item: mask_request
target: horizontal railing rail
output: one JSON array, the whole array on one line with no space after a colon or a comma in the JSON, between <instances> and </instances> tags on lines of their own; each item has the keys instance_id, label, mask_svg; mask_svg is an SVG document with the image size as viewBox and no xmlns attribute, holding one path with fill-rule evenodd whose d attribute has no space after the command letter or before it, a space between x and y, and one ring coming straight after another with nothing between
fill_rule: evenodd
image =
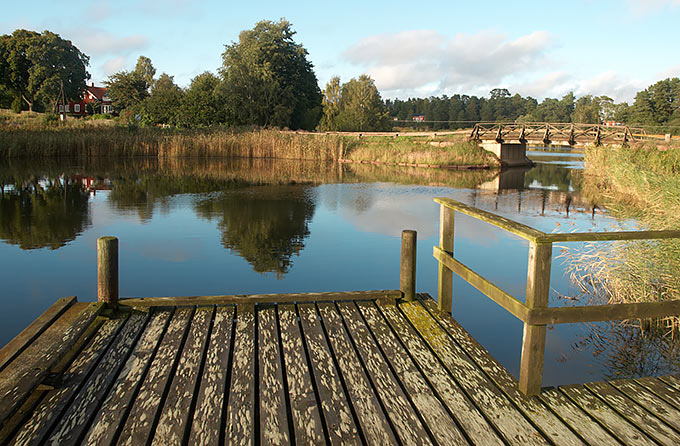
<instances>
[{"instance_id":1,"label":"horizontal railing rail","mask_svg":"<svg viewBox=\"0 0 680 446\"><path fill-rule=\"evenodd\" d=\"M628 303L559 307L548 307L552 252L552 243L560 242L611 241L669 239L680 238L680 230L570 233L549 234L512 220L447 198L434 198L440 205L440 235L439 246L433 247L433 255L439 262L438 304L441 311L452 312L453 273L458 275L524 323L519 385L522 392L529 395L539 393L541 388L545 345L546 324L556 324L605 321L638 318L656 318L680 315L680 300L667 300L656 302ZM524 302L511 295L458 260L453 256L455 211L488 223L529 241L529 250L526 297Z\"/></svg>"}]
</instances>

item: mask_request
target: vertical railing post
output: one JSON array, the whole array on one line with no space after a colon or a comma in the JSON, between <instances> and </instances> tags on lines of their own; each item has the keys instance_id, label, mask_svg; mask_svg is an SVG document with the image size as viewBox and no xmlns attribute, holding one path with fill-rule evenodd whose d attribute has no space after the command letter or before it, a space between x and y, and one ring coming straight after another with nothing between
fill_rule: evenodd
<instances>
[{"instance_id":1,"label":"vertical railing post","mask_svg":"<svg viewBox=\"0 0 680 446\"><path fill-rule=\"evenodd\" d=\"M403 294L403 299L408 301L415 300L416 265L417 234L415 230L402 230L401 247L400 283L400 289Z\"/></svg>"},{"instance_id":2,"label":"vertical railing post","mask_svg":"<svg viewBox=\"0 0 680 446\"><path fill-rule=\"evenodd\" d=\"M524 327L520 371L519 388L525 395L535 395L541 392L546 335L546 325L530 325L525 322ZM527 281L526 304L529 309L547 307L549 295L552 249L552 243L531 242L529 251Z\"/></svg>"},{"instance_id":3,"label":"vertical railing post","mask_svg":"<svg viewBox=\"0 0 680 446\"><path fill-rule=\"evenodd\" d=\"M97 241L97 271L98 293L98 302L106 303L106 306L115 308L118 304L119 291L118 274L118 239L115 237L100 237Z\"/></svg>"},{"instance_id":4,"label":"vertical railing post","mask_svg":"<svg viewBox=\"0 0 680 446\"><path fill-rule=\"evenodd\" d=\"M439 310L448 314L452 313L453 272L441 262L439 262L438 287L438 304ZM455 211L447 206L440 204L440 223L439 248L449 254L453 255L454 239L454 227Z\"/></svg>"}]
</instances>

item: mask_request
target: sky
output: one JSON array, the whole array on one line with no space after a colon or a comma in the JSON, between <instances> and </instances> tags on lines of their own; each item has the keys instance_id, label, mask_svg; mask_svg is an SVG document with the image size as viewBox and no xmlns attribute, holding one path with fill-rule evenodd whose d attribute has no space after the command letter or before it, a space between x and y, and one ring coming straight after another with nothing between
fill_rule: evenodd
<instances>
[{"instance_id":1,"label":"sky","mask_svg":"<svg viewBox=\"0 0 680 446\"><path fill-rule=\"evenodd\" d=\"M506 88L511 92L536 98L561 97L567 93L611 96L616 102L632 102L635 93L664 78L680 76L680 0L474 1L345 1L340 2L294 1L116 0L61 2L50 0L33 0L29 2L10 2L2 7L0 34L9 34L19 27L37 31L50 30L69 40L90 58L89 71L95 84L100 85L114 72L133 69L140 54L150 58L158 73L166 72L185 88L194 76L207 71L218 73L225 46L238 41L239 31L252 28L260 20L288 19L296 33L295 40L306 48L322 89L332 76L340 76L342 83L367 72L374 80L384 99L464 94L486 97L493 88Z\"/></svg>"}]
</instances>

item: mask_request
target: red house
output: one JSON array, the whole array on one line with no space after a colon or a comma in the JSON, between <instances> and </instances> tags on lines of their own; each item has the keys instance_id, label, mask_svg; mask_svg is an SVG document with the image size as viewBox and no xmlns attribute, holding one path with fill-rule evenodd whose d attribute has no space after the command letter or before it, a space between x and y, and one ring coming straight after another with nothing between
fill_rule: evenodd
<instances>
[{"instance_id":1,"label":"red house","mask_svg":"<svg viewBox=\"0 0 680 446\"><path fill-rule=\"evenodd\" d=\"M92 104L92 107L96 107L93 113L107 113L111 114L114 112L111 99L106 95L107 89L104 87L96 87L93 82L91 85L86 87L83 93L83 98L79 101L70 101L65 105L59 105L59 113L64 112L71 115L80 116L88 115L88 104Z\"/></svg>"}]
</instances>

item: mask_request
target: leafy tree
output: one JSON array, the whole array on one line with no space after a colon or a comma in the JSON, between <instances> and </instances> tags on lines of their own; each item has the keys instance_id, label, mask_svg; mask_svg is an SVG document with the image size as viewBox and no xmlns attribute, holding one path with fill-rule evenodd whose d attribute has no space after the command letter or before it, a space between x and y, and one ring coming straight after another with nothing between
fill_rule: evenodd
<instances>
[{"instance_id":1,"label":"leafy tree","mask_svg":"<svg viewBox=\"0 0 680 446\"><path fill-rule=\"evenodd\" d=\"M293 37L295 33L288 21L282 19L278 22L261 21L251 30L242 31L239 36L239 41L225 46L221 71L224 80L221 93L224 99L229 121L237 125L253 125L311 129L315 127L320 117L321 105L321 95L311 62L307 60L307 52L303 46L294 42Z\"/></svg>"},{"instance_id":2,"label":"leafy tree","mask_svg":"<svg viewBox=\"0 0 680 446\"><path fill-rule=\"evenodd\" d=\"M217 92L220 82L218 77L209 72L204 72L193 79L189 87L185 92L182 99L181 120L181 124L191 127L202 127L209 126L224 122L224 110Z\"/></svg>"},{"instance_id":3,"label":"leafy tree","mask_svg":"<svg viewBox=\"0 0 680 446\"><path fill-rule=\"evenodd\" d=\"M173 125L177 124L181 107L183 95L183 91L175 84L172 76L162 73L152 86L150 96L146 98L142 104L142 116L145 123L154 125L163 124L169 124Z\"/></svg>"},{"instance_id":4,"label":"leafy tree","mask_svg":"<svg viewBox=\"0 0 680 446\"><path fill-rule=\"evenodd\" d=\"M70 41L62 39L59 35L48 31L41 33L19 29L8 35L0 36L0 84L26 103L31 111L38 102L55 110L63 90L65 99L78 99L85 87L85 82L90 76L86 69L89 64L89 57L76 48Z\"/></svg>"},{"instance_id":5,"label":"leafy tree","mask_svg":"<svg viewBox=\"0 0 680 446\"><path fill-rule=\"evenodd\" d=\"M390 120L373 80L365 74L342 85L338 94L339 78L333 77L326 86L324 102L324 120L321 128L327 130L352 131L383 131L390 128Z\"/></svg>"},{"instance_id":6,"label":"leafy tree","mask_svg":"<svg viewBox=\"0 0 680 446\"><path fill-rule=\"evenodd\" d=\"M575 123L581 123L600 124L600 105L599 98L594 98L590 95L581 96L575 103L574 110L571 117L571 121Z\"/></svg>"},{"instance_id":7,"label":"leafy tree","mask_svg":"<svg viewBox=\"0 0 680 446\"><path fill-rule=\"evenodd\" d=\"M146 99L150 95L149 91L153 83L153 76L155 72L150 60L144 56L140 56L137 63L135 70L130 72L123 70L112 75L109 78L105 83L107 87L107 95L111 98L114 108L119 111L136 106Z\"/></svg>"}]
</instances>

